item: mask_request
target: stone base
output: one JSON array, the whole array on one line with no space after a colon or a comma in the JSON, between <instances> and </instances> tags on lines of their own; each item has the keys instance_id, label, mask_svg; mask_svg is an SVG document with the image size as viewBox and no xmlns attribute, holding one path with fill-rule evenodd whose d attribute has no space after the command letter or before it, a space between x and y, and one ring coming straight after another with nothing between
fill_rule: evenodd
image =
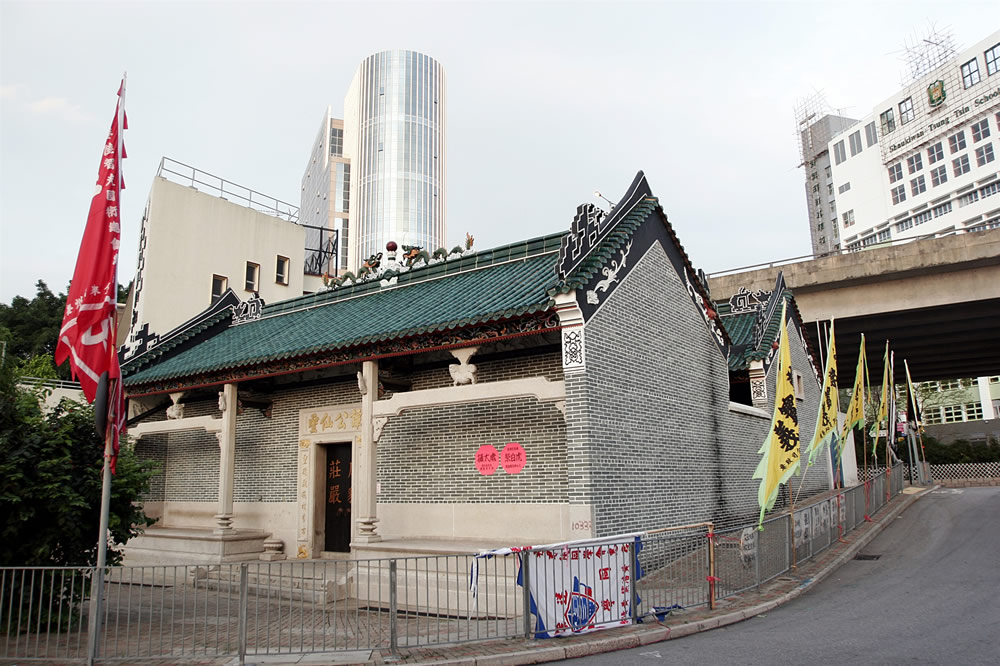
<instances>
[{"instance_id":1,"label":"stone base","mask_svg":"<svg viewBox=\"0 0 1000 666\"><path fill-rule=\"evenodd\" d=\"M265 551L264 543L271 533L257 530L235 529L226 534L217 534L210 528L150 527L141 535L130 540L125 548L124 565L204 564L214 564L258 560Z\"/></svg>"}]
</instances>

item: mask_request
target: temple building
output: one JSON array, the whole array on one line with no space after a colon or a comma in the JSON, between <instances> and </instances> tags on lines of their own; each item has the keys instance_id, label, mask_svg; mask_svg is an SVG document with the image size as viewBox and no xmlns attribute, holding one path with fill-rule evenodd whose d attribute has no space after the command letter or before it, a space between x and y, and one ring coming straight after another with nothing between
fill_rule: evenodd
<instances>
[{"instance_id":1,"label":"temple building","mask_svg":"<svg viewBox=\"0 0 1000 666\"><path fill-rule=\"evenodd\" d=\"M487 250L429 254L388 243L382 260L332 282L328 290L265 305L230 293L167 338L132 356L122 368L130 401L130 433L138 454L161 462L145 511L160 520L127 547L130 562L215 562L262 558L366 557L403 552L539 543L616 534L709 519L721 526L742 524L756 518L758 481L751 479L771 419L777 363L770 362L786 300L800 430L805 445L813 431L820 391L819 362L803 332L792 296L780 282L773 291L728 304L714 304L703 275L694 268L641 171L610 213L589 204L579 206L568 231ZM804 472L802 497L832 488L831 460L826 456Z\"/></svg>"}]
</instances>

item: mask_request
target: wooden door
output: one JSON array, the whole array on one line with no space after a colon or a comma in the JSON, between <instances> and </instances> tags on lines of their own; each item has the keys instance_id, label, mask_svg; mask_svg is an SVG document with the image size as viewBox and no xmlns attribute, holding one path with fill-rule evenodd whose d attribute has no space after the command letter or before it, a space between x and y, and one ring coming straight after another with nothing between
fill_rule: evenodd
<instances>
[{"instance_id":1,"label":"wooden door","mask_svg":"<svg viewBox=\"0 0 1000 666\"><path fill-rule=\"evenodd\" d=\"M351 459L353 445L349 443L326 445L325 518L325 537L324 550L330 552L349 552L351 535L352 464Z\"/></svg>"}]
</instances>

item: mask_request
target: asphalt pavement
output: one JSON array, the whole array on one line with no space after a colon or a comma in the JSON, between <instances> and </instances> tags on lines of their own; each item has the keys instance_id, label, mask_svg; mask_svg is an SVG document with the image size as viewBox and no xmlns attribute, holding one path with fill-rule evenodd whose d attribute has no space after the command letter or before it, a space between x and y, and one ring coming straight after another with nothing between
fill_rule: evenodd
<instances>
[{"instance_id":1,"label":"asphalt pavement","mask_svg":"<svg viewBox=\"0 0 1000 666\"><path fill-rule=\"evenodd\" d=\"M747 621L669 641L569 661L575 664L761 664L772 665L818 663L861 664L1000 664L1000 487L954 489L940 488L920 498L859 552L862 559L852 559L798 598Z\"/></svg>"}]
</instances>

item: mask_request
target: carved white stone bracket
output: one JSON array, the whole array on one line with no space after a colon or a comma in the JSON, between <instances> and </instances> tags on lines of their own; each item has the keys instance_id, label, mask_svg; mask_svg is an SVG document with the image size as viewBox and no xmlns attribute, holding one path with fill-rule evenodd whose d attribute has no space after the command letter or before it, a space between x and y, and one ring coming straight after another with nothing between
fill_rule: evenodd
<instances>
[{"instance_id":1,"label":"carved white stone bracket","mask_svg":"<svg viewBox=\"0 0 1000 666\"><path fill-rule=\"evenodd\" d=\"M449 371L452 377L454 386L469 384L476 384L477 380L477 366L469 363L470 358L479 350L477 346L468 347L450 350L451 354L460 362L449 366Z\"/></svg>"},{"instance_id":2,"label":"carved white stone bracket","mask_svg":"<svg viewBox=\"0 0 1000 666\"><path fill-rule=\"evenodd\" d=\"M167 407L166 414L168 420L178 420L183 418L184 410L184 404L179 402L186 392L177 392L175 393L170 393L169 396L172 402L171 406Z\"/></svg>"},{"instance_id":3,"label":"carved white stone bracket","mask_svg":"<svg viewBox=\"0 0 1000 666\"><path fill-rule=\"evenodd\" d=\"M384 427L388 421L388 417L383 416L381 417L374 417L372 425L373 425L373 440L377 443L381 437L382 431Z\"/></svg>"},{"instance_id":4,"label":"carved white stone bracket","mask_svg":"<svg viewBox=\"0 0 1000 666\"><path fill-rule=\"evenodd\" d=\"M559 400L554 403L554 405L565 417L566 409L566 400Z\"/></svg>"}]
</instances>

